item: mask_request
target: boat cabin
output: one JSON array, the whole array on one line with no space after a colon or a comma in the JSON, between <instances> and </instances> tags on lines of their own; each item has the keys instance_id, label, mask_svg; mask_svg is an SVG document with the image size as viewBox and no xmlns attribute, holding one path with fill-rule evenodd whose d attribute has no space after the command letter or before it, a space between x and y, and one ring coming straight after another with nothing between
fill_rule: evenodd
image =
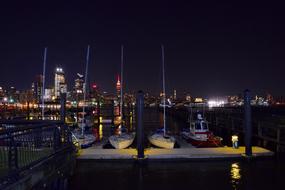
<instances>
[{"instance_id":1,"label":"boat cabin","mask_svg":"<svg viewBox=\"0 0 285 190\"><path fill-rule=\"evenodd\" d=\"M191 136L192 136L196 139L198 140L205 141L207 140L210 132L209 133L208 122L206 121L201 119L200 121L200 119L196 121L191 123L190 126L190 132Z\"/></svg>"},{"instance_id":2,"label":"boat cabin","mask_svg":"<svg viewBox=\"0 0 285 190\"><path fill-rule=\"evenodd\" d=\"M190 127L190 131L193 132L205 132L209 131L208 124L209 123L203 120L197 120L199 121L192 122Z\"/></svg>"}]
</instances>

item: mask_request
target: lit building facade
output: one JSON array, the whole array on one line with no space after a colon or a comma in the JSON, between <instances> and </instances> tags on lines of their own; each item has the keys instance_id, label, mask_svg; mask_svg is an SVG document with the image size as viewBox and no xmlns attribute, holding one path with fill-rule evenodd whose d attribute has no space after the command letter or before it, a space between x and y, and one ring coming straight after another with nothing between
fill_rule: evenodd
<instances>
[{"instance_id":1,"label":"lit building facade","mask_svg":"<svg viewBox=\"0 0 285 190\"><path fill-rule=\"evenodd\" d=\"M41 101L43 93L43 76L41 75L37 75L36 78L35 82L32 83L32 89L35 101L39 103Z\"/></svg>"},{"instance_id":2,"label":"lit building facade","mask_svg":"<svg viewBox=\"0 0 285 190\"><path fill-rule=\"evenodd\" d=\"M119 74L117 78L116 89L117 97L120 98L121 94L121 85L120 78Z\"/></svg>"},{"instance_id":3,"label":"lit building facade","mask_svg":"<svg viewBox=\"0 0 285 190\"><path fill-rule=\"evenodd\" d=\"M83 76L81 77L80 75L76 80L75 78L74 92L78 94L82 94L83 93L83 89L84 83Z\"/></svg>"},{"instance_id":4,"label":"lit building facade","mask_svg":"<svg viewBox=\"0 0 285 190\"><path fill-rule=\"evenodd\" d=\"M58 67L59 68L56 68L55 74L55 78L54 83L55 81L54 88L54 92L55 98L59 98L61 93L67 93L67 86L65 80L65 76L64 72L62 68Z\"/></svg>"},{"instance_id":5,"label":"lit building facade","mask_svg":"<svg viewBox=\"0 0 285 190\"><path fill-rule=\"evenodd\" d=\"M177 98L177 93L175 89L174 88L173 95L173 100L176 100Z\"/></svg>"}]
</instances>

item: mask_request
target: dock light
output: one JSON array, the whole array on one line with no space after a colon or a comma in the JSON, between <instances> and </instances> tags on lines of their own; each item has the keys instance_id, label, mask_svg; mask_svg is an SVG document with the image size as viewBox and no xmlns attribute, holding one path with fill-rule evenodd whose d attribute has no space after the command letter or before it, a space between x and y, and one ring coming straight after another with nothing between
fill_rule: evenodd
<instances>
[{"instance_id":1,"label":"dock light","mask_svg":"<svg viewBox=\"0 0 285 190\"><path fill-rule=\"evenodd\" d=\"M238 141L238 136L237 135L233 135L232 138L232 145L234 149L238 149L239 148Z\"/></svg>"}]
</instances>

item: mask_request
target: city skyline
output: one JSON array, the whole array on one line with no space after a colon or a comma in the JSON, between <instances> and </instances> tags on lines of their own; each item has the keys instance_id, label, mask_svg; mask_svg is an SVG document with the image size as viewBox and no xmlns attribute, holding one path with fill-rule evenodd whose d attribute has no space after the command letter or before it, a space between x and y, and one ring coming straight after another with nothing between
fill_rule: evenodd
<instances>
[{"instance_id":1,"label":"city skyline","mask_svg":"<svg viewBox=\"0 0 285 190\"><path fill-rule=\"evenodd\" d=\"M178 93L187 91L195 96L218 96L242 93L244 89L248 88L255 94L262 94L285 95L285 89L278 85L284 80L282 72L285 68L283 63L285 59L282 52L284 44L284 28L282 24L284 13L277 10L278 6L271 4L261 4L249 3L245 6L235 2L229 2L225 4L212 4L206 7L201 2L174 4L168 1L160 1L150 4L146 3L138 6L132 3L107 3L95 2L78 4L74 2L53 4L49 3L43 5L33 2L20 3L15 10L12 3L5 3L6 8L2 13L1 17L4 21L2 26L0 62L5 69L1 69L0 86L14 86L20 89L28 89L35 76L42 73L43 52L45 47L48 47L47 61L47 85L52 85L54 68L59 65L65 70L68 86L73 85L76 73L84 73L86 48L89 43L91 47L90 68L90 81L94 81L102 89L109 92L115 92L114 83L116 77L120 72L120 47L123 43L125 50L125 81L124 86L127 91L133 91L142 90L158 94L161 90L161 66L160 44L163 43L165 47L166 83L167 92L169 93L176 89ZM274 11L279 14L270 14Z\"/></svg>"}]
</instances>

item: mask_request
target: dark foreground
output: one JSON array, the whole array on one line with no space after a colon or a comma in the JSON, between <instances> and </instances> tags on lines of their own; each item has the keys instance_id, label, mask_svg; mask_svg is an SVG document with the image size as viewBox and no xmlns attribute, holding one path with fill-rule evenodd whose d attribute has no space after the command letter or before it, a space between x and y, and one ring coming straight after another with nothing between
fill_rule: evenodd
<instances>
[{"instance_id":1,"label":"dark foreground","mask_svg":"<svg viewBox=\"0 0 285 190\"><path fill-rule=\"evenodd\" d=\"M285 171L285 159L284 158L274 158L263 160L256 160L251 162L241 161L231 161L175 162L150 162L144 165L140 165L129 162L107 162L85 161L77 162L76 171L74 175L69 181L69 189L93 189L100 188L100 190L109 189L115 190L142 189L161 189L165 190L176 189L255 189L284 189Z\"/></svg>"}]
</instances>

